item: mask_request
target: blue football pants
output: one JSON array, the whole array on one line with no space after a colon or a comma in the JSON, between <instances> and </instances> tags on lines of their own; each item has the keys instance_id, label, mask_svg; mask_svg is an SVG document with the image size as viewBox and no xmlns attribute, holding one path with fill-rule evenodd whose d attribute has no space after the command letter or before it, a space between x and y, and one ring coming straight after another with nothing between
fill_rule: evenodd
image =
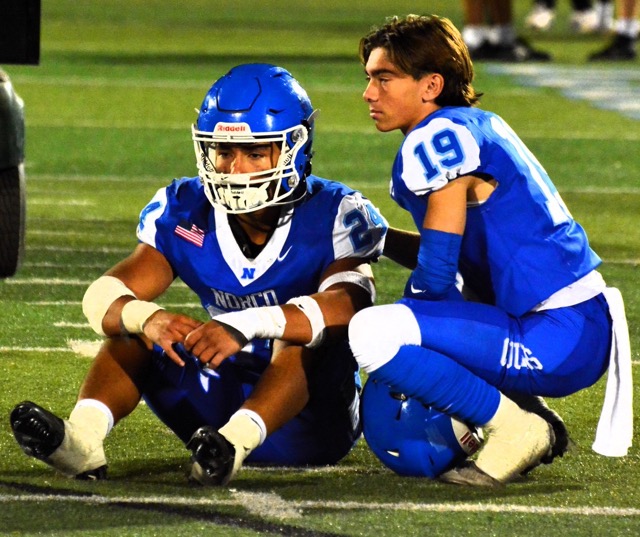
<instances>
[{"instance_id":1,"label":"blue football pants","mask_svg":"<svg viewBox=\"0 0 640 537\"><path fill-rule=\"evenodd\" d=\"M264 443L250 454L246 461L281 465L315 465L334 464L346 455L356 443L361 431L359 419L357 394L361 386L356 363L348 347L347 341L321 350L326 355L317 357L309 379L310 401L300 414L267 437ZM150 408L185 444L199 427L209 425L217 429L224 425L250 394L260 375L243 366L241 360L226 359L216 371L205 369L195 357L182 350L181 354L185 362L184 368L174 364L157 345L153 351L152 368L142 397Z\"/></svg>"}]
</instances>

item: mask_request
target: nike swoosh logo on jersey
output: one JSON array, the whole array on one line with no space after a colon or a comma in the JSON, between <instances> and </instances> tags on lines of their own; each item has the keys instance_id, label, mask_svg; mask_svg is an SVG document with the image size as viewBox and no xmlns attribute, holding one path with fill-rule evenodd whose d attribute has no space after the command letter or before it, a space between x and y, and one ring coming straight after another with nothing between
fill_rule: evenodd
<instances>
[{"instance_id":1,"label":"nike swoosh logo on jersey","mask_svg":"<svg viewBox=\"0 0 640 537\"><path fill-rule=\"evenodd\" d=\"M277 260L277 261L281 262L286 258L290 251L292 247L291 245L284 253L285 254L278 255Z\"/></svg>"},{"instance_id":2,"label":"nike swoosh logo on jersey","mask_svg":"<svg viewBox=\"0 0 640 537\"><path fill-rule=\"evenodd\" d=\"M414 287L412 283L410 286L411 293L412 292L417 294L426 292L425 290L417 288Z\"/></svg>"}]
</instances>

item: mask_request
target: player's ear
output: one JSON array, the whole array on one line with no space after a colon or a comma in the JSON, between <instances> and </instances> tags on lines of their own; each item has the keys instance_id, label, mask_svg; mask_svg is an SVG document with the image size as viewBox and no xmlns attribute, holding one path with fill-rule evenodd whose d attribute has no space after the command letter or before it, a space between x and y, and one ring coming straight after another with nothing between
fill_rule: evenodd
<instances>
[{"instance_id":1,"label":"player's ear","mask_svg":"<svg viewBox=\"0 0 640 537\"><path fill-rule=\"evenodd\" d=\"M422 94L423 102L433 102L442 92L444 88L444 77L438 73L429 73L422 78L421 81L423 89Z\"/></svg>"}]
</instances>

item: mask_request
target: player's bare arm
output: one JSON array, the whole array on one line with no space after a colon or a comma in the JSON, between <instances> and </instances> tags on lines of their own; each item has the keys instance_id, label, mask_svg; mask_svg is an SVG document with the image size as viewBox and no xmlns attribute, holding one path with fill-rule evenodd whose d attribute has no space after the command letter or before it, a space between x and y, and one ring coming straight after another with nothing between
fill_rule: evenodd
<instances>
[{"instance_id":1,"label":"player's bare arm","mask_svg":"<svg viewBox=\"0 0 640 537\"><path fill-rule=\"evenodd\" d=\"M451 211L458 211L458 223L456 227L459 231L451 231L462 235L464 224L460 228L460 217L464 218L463 203L470 204L477 204L486 201L497 186L497 182L492 178L483 178L470 175L458 178L450 184L456 183L456 191L447 190L448 187L443 188L444 194L432 193L430 199L430 206L429 223L425 222L424 227L445 231L442 227L441 219L449 224L448 216ZM413 231L390 227L387 232L383 254L394 262L412 270L416 268L420 241L420 234Z\"/></svg>"},{"instance_id":2,"label":"player's bare arm","mask_svg":"<svg viewBox=\"0 0 640 537\"><path fill-rule=\"evenodd\" d=\"M398 264L406 268L413 270L416 266L420 240L420 236L418 232L405 230L397 228L389 227L385 241L383 255Z\"/></svg>"},{"instance_id":3,"label":"player's bare arm","mask_svg":"<svg viewBox=\"0 0 640 537\"><path fill-rule=\"evenodd\" d=\"M450 182L445 186L439 190L432 193L429 197L427 209L423 226L426 229L431 229L444 232L462 235L464 231L466 220L467 198L467 192L472 181L472 176L462 177Z\"/></svg>"},{"instance_id":4,"label":"player's bare arm","mask_svg":"<svg viewBox=\"0 0 640 537\"><path fill-rule=\"evenodd\" d=\"M185 339L185 348L211 367L216 368L227 358L240 350L252 337L245 336L268 337L274 333L269 326L274 323L281 324L281 334L277 333L277 339L298 345L310 345L319 337L318 331L322 331L321 337L334 338L344 336L350 319L359 310L372 304L373 275L369 264L359 259L343 259L336 261L329 266L323 275L320 287L322 291L301 299L297 304L290 303L279 307L257 308L224 315L221 321L212 320L194 329ZM322 282L329 282L328 286L323 288ZM318 323L322 323L322 328L318 328ZM275 314L282 317L277 320Z\"/></svg>"},{"instance_id":5,"label":"player's bare arm","mask_svg":"<svg viewBox=\"0 0 640 537\"><path fill-rule=\"evenodd\" d=\"M108 308L102 320L102 330L106 336L118 336L124 332L144 336L148 341L160 345L170 358L181 366L183 362L173 349L174 343L182 343L186 335L201 324L200 321L181 314L171 313L154 305L151 301L158 297L167 289L174 279L172 268L164 256L157 250L146 244L140 244L130 255L106 272L104 276L117 279L123 287L118 291L112 291L114 296L120 293L130 292L115 299ZM115 286L120 285L115 280Z\"/></svg>"}]
</instances>

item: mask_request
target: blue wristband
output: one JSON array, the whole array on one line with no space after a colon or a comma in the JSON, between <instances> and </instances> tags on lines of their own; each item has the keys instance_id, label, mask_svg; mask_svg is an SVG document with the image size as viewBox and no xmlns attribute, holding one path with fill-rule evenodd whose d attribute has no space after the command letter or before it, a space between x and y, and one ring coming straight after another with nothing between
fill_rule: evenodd
<instances>
[{"instance_id":1,"label":"blue wristband","mask_svg":"<svg viewBox=\"0 0 640 537\"><path fill-rule=\"evenodd\" d=\"M413 296L430 300L438 300L447 297L455 284L462 238L459 234L443 232L431 229L422 229L420 233L421 237L417 266L411 275L410 284L410 290Z\"/></svg>"}]
</instances>

